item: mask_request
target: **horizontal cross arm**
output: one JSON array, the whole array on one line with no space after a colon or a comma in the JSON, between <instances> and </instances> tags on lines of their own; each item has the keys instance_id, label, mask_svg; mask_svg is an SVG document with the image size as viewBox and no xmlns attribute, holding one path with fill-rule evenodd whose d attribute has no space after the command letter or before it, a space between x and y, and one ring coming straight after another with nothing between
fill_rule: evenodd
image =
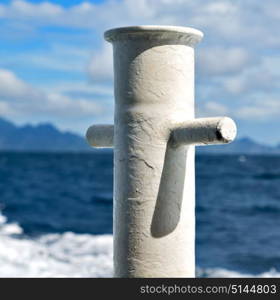
<instances>
[{"instance_id":1,"label":"horizontal cross arm","mask_svg":"<svg viewBox=\"0 0 280 300\"><path fill-rule=\"evenodd\" d=\"M171 136L171 140L174 145L198 145L224 144L232 142L235 139L237 131L235 123L231 118L225 117L215 117L211 118L200 118L189 120L181 124L173 130Z\"/></svg>"},{"instance_id":2,"label":"horizontal cross arm","mask_svg":"<svg viewBox=\"0 0 280 300\"><path fill-rule=\"evenodd\" d=\"M236 133L236 126L234 121L227 117L217 117L213 118L201 118L189 120L178 125L171 132L171 142L174 146L187 145L200 145L223 144L229 143L234 140ZM93 125L87 130L86 137L88 142L92 147L99 148L112 148L114 145L114 125Z\"/></svg>"},{"instance_id":3,"label":"horizontal cross arm","mask_svg":"<svg viewBox=\"0 0 280 300\"><path fill-rule=\"evenodd\" d=\"M112 148L113 146L114 132L114 125L93 125L88 128L88 129L86 133L86 138L90 146L97 148Z\"/></svg>"}]
</instances>

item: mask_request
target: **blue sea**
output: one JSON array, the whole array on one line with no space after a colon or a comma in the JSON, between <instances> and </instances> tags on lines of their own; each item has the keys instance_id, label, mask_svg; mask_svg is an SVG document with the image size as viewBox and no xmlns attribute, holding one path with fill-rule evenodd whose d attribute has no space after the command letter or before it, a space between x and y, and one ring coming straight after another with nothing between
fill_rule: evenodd
<instances>
[{"instance_id":1,"label":"blue sea","mask_svg":"<svg viewBox=\"0 0 280 300\"><path fill-rule=\"evenodd\" d=\"M0 153L0 277L112 277L112 207L113 157L112 152L102 150L89 153ZM204 277L280 277L280 156L216 155L197 155L196 160L196 267L197 276Z\"/></svg>"}]
</instances>

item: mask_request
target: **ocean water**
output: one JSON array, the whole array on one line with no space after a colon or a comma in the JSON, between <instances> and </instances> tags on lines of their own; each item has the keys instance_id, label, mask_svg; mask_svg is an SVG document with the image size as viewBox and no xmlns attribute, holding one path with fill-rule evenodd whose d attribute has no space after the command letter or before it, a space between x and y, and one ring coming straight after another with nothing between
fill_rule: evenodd
<instances>
[{"instance_id":1,"label":"ocean water","mask_svg":"<svg viewBox=\"0 0 280 300\"><path fill-rule=\"evenodd\" d=\"M110 151L99 151L86 154L64 153L0 153L0 277L112 277L112 205L113 157ZM197 277L280 277L280 156L243 156L236 155L214 156L202 155L196 157L196 255Z\"/></svg>"}]
</instances>

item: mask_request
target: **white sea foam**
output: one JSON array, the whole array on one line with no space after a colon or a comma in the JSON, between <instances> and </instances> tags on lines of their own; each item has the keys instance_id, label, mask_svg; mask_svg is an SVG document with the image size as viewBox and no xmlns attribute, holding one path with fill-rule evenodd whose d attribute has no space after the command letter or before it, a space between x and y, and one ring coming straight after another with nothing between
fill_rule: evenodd
<instances>
[{"instance_id":1,"label":"white sea foam","mask_svg":"<svg viewBox=\"0 0 280 300\"><path fill-rule=\"evenodd\" d=\"M112 259L112 235L101 235L77 234L69 232L61 234L46 234L38 238L33 239L24 237L22 228L17 223L7 223L7 218L0 213L0 277L112 277L113 272ZM197 275L205 277L254 277L250 274L245 274L220 268L207 269L197 268ZM280 273L275 270L270 270L255 277L280 277Z\"/></svg>"},{"instance_id":2,"label":"white sea foam","mask_svg":"<svg viewBox=\"0 0 280 300\"><path fill-rule=\"evenodd\" d=\"M235 271L229 270L222 268L211 268L205 269L201 268L197 268L197 276L199 277L224 278L240 278L244 277L245 278L250 277L265 278L276 277L280 277L280 273L275 270L277 269L272 269L266 272L264 272L260 274L253 275L248 273L242 273Z\"/></svg>"},{"instance_id":3,"label":"white sea foam","mask_svg":"<svg viewBox=\"0 0 280 300\"><path fill-rule=\"evenodd\" d=\"M100 235L96 236L87 234L76 234L69 232L61 234L47 234L35 239L27 238L20 234L24 231L19 225L14 223L9 224L4 216L0 214L0 277L108 277L112 276L112 235Z\"/></svg>"}]
</instances>

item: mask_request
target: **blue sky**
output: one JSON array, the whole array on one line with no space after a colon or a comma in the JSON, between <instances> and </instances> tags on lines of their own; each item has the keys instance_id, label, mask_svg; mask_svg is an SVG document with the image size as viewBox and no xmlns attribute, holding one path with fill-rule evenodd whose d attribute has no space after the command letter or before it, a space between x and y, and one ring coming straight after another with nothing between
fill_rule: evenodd
<instances>
[{"instance_id":1,"label":"blue sky","mask_svg":"<svg viewBox=\"0 0 280 300\"><path fill-rule=\"evenodd\" d=\"M103 41L103 32L107 29L120 26L151 24L188 26L203 30L205 37L196 48L196 108L197 116L215 116L226 115L235 119L238 126L238 137L249 136L260 142L272 144L280 143L280 87L280 37L278 31L280 20L280 4L278 0L257 1L251 0L129 0L80 1L52 0L47 1L33 0L1 0L0 5L0 115L19 124L28 123L52 122L62 130L69 130L83 134L91 123L113 123L113 93L112 52L111 45Z\"/></svg>"}]
</instances>

